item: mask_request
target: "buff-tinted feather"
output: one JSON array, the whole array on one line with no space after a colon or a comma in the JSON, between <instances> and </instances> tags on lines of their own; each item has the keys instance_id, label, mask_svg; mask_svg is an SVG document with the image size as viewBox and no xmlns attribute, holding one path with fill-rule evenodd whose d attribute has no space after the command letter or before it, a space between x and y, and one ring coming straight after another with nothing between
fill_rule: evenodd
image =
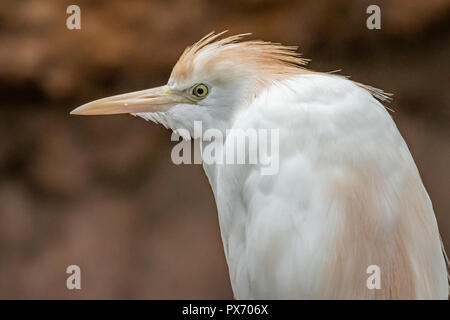
<instances>
[{"instance_id":1,"label":"buff-tinted feather","mask_svg":"<svg viewBox=\"0 0 450 320\"><path fill-rule=\"evenodd\" d=\"M181 82L193 75L194 67L201 68L203 73L211 68L216 67L221 63L232 63L249 71L255 78L257 92L269 86L275 82L284 80L287 78L301 74L310 73L321 73L304 68L310 60L301 57L297 46L286 46L279 43L275 43L259 40L254 40L242 41L245 37L251 35L251 33L239 34L220 39L227 31L217 33L211 32L191 46L187 47L172 70L171 79L175 82ZM373 96L382 101L390 101L392 95L374 87L357 82L354 83L370 92Z\"/></svg>"},{"instance_id":2,"label":"buff-tinted feather","mask_svg":"<svg viewBox=\"0 0 450 320\"><path fill-rule=\"evenodd\" d=\"M226 31L217 34L210 33L193 45L186 48L173 69L171 76L174 82L181 82L192 75L195 68L200 69L202 73L206 73L210 70L222 65L227 69L231 63L242 72L242 70L246 70L254 76L256 82L265 86L269 85L278 80L282 80L294 75L312 72L302 67L307 64L308 60L301 58L296 46L285 46L278 43L274 43L257 40L242 41L244 37L251 34L241 34L228 37L218 40Z\"/></svg>"}]
</instances>

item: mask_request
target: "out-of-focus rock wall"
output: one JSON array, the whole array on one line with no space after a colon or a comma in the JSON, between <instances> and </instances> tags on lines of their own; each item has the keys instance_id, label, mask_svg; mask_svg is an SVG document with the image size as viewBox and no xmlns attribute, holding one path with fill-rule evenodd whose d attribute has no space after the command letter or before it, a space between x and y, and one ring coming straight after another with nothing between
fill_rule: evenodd
<instances>
[{"instance_id":1,"label":"out-of-focus rock wall","mask_svg":"<svg viewBox=\"0 0 450 320\"><path fill-rule=\"evenodd\" d=\"M217 2L203 0L117 1L76 1L81 9L81 30L66 29L66 9L70 1L24 1L2 0L0 7L0 298L232 298L221 243L213 197L200 166L175 166L170 160L170 133L155 125L130 116L81 118L68 116L68 112L81 103L104 96L151 87L166 82L173 65L184 48L212 30L230 30L230 34L252 32L255 38L299 46L304 56L313 59L309 67L321 71L343 69L342 73L356 80L394 93L393 116L410 147L434 204L444 242L450 247L449 148L450 93L449 89L450 43L449 34L450 2L446 0L407 0L385 1L346 0L328 1L322 0L294 1L256 0ZM65 288L66 266L78 264L82 271L82 291L70 291ZM366 8L371 4L380 5L382 21L381 30L368 30Z\"/></svg>"}]
</instances>

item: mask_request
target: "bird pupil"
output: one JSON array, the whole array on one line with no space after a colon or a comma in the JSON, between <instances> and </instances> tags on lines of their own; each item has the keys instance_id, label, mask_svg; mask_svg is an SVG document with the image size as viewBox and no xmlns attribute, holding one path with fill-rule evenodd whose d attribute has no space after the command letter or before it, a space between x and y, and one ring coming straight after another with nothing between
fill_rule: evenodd
<instances>
[{"instance_id":1,"label":"bird pupil","mask_svg":"<svg viewBox=\"0 0 450 320\"><path fill-rule=\"evenodd\" d=\"M198 88L197 91L198 94L201 95L203 94L203 89L202 88Z\"/></svg>"}]
</instances>

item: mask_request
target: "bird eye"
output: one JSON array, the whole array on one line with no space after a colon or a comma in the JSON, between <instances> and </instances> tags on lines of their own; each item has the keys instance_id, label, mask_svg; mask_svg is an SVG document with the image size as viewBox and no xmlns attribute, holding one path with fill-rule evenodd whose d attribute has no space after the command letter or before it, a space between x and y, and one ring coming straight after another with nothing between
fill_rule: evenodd
<instances>
[{"instance_id":1,"label":"bird eye","mask_svg":"<svg viewBox=\"0 0 450 320\"><path fill-rule=\"evenodd\" d=\"M204 98L208 93L208 88L206 85L202 84L197 84L199 85L194 86L192 90L192 95L193 95L198 98Z\"/></svg>"}]
</instances>

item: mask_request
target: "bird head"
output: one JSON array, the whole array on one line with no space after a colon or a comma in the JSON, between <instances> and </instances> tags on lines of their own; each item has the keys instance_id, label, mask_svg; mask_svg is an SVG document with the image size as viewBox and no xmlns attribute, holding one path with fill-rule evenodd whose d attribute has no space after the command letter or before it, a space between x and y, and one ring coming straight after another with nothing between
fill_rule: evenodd
<instances>
[{"instance_id":1,"label":"bird head","mask_svg":"<svg viewBox=\"0 0 450 320\"><path fill-rule=\"evenodd\" d=\"M77 115L96 115L129 113L161 124L173 130L181 128L192 131L194 121L200 121L207 126L222 129L230 123L237 112L250 104L264 89L280 80L306 70L301 67L306 64L306 60L301 58L296 51L297 47L290 47L279 44L256 40L250 41L241 41L246 34L232 36L218 40L223 33L216 34L212 32L185 50L172 70L171 75L167 84L159 87L108 97L90 102L75 109L70 113Z\"/></svg>"}]
</instances>

